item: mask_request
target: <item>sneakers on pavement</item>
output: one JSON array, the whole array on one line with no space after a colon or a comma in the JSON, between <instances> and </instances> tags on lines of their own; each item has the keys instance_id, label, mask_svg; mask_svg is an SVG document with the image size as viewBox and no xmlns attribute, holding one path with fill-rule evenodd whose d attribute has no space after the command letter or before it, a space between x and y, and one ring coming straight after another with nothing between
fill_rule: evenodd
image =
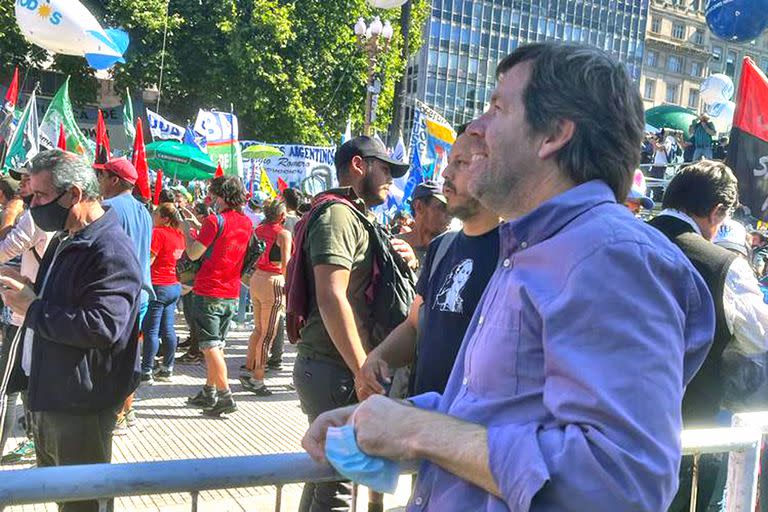
<instances>
[{"instance_id":1,"label":"sneakers on pavement","mask_svg":"<svg viewBox=\"0 0 768 512\"><path fill-rule=\"evenodd\" d=\"M0 464L14 464L30 462L34 462L36 459L35 445L33 440L27 439L19 444L15 449L0 458Z\"/></svg>"},{"instance_id":2,"label":"sneakers on pavement","mask_svg":"<svg viewBox=\"0 0 768 512\"><path fill-rule=\"evenodd\" d=\"M117 421L113 430L113 436L122 436L127 434L130 426L127 417L127 413L118 417Z\"/></svg>"},{"instance_id":3,"label":"sneakers on pavement","mask_svg":"<svg viewBox=\"0 0 768 512\"><path fill-rule=\"evenodd\" d=\"M211 407L203 408L203 415L217 417L223 414L229 414L237 411L237 406L230 392L228 395L224 397L217 397L215 404Z\"/></svg>"},{"instance_id":4,"label":"sneakers on pavement","mask_svg":"<svg viewBox=\"0 0 768 512\"><path fill-rule=\"evenodd\" d=\"M239 378L239 379L244 389L249 391L260 397L267 397L272 395L272 392L263 384L259 386L253 382L250 376L242 375Z\"/></svg>"},{"instance_id":5,"label":"sneakers on pavement","mask_svg":"<svg viewBox=\"0 0 768 512\"><path fill-rule=\"evenodd\" d=\"M161 366L154 374L154 379L161 382L168 382L172 381L173 371Z\"/></svg>"},{"instance_id":6,"label":"sneakers on pavement","mask_svg":"<svg viewBox=\"0 0 768 512\"><path fill-rule=\"evenodd\" d=\"M187 403L193 406L205 408L212 408L217 402L217 398L214 392L203 389L198 394L193 397L188 398Z\"/></svg>"},{"instance_id":7,"label":"sneakers on pavement","mask_svg":"<svg viewBox=\"0 0 768 512\"><path fill-rule=\"evenodd\" d=\"M202 354L192 354L188 352L181 356L176 359L176 361L182 364L199 364L203 362L203 358Z\"/></svg>"},{"instance_id":8,"label":"sneakers on pavement","mask_svg":"<svg viewBox=\"0 0 768 512\"><path fill-rule=\"evenodd\" d=\"M125 417L126 421L129 428L134 426L135 425L137 421L137 417L136 412L134 408L132 408L127 411L126 410Z\"/></svg>"},{"instance_id":9,"label":"sneakers on pavement","mask_svg":"<svg viewBox=\"0 0 768 512\"><path fill-rule=\"evenodd\" d=\"M141 383L149 385L153 384L153 377L152 373L142 373L141 378Z\"/></svg>"}]
</instances>

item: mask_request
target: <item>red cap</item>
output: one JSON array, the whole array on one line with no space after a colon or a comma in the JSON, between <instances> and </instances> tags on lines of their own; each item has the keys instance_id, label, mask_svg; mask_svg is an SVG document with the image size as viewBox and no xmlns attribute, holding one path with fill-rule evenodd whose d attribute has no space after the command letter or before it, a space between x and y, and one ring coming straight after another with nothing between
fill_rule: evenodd
<instances>
[{"instance_id":1,"label":"red cap","mask_svg":"<svg viewBox=\"0 0 768 512\"><path fill-rule=\"evenodd\" d=\"M109 160L104 164L96 167L105 172L109 172L114 174L125 181L133 185L135 184L138 178L138 172L132 163L126 157L121 157L119 158L113 158Z\"/></svg>"}]
</instances>

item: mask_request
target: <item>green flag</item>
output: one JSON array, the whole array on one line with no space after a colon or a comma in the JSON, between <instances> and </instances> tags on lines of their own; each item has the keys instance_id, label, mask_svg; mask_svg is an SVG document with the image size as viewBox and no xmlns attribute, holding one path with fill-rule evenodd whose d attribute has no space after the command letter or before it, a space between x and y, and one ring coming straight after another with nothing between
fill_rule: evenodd
<instances>
[{"instance_id":1,"label":"green flag","mask_svg":"<svg viewBox=\"0 0 768 512\"><path fill-rule=\"evenodd\" d=\"M69 97L68 90L69 77L59 89L49 105L40 125L40 141L42 146L52 149L57 147L60 125L63 125L67 140L67 149L84 156L92 162L96 145L86 138L76 123Z\"/></svg>"},{"instance_id":2,"label":"green flag","mask_svg":"<svg viewBox=\"0 0 768 512\"><path fill-rule=\"evenodd\" d=\"M13 169L20 167L39 152L39 142L38 121L36 97L34 91L27 103L11 139L9 143L4 168Z\"/></svg>"},{"instance_id":3,"label":"green flag","mask_svg":"<svg viewBox=\"0 0 768 512\"><path fill-rule=\"evenodd\" d=\"M135 136L134 115L132 102L129 90L126 87L126 99L123 106L123 121L125 133L129 143L129 147L132 147Z\"/></svg>"}]
</instances>

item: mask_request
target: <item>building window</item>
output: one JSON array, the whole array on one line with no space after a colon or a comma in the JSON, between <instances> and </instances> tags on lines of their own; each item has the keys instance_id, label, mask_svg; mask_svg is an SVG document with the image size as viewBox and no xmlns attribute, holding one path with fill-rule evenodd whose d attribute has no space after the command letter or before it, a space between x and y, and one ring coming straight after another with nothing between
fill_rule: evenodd
<instances>
[{"instance_id":1,"label":"building window","mask_svg":"<svg viewBox=\"0 0 768 512\"><path fill-rule=\"evenodd\" d=\"M661 18L654 16L653 18L652 16L651 27L651 31L654 33L660 34L661 32Z\"/></svg>"},{"instance_id":2,"label":"building window","mask_svg":"<svg viewBox=\"0 0 768 512\"><path fill-rule=\"evenodd\" d=\"M682 69L682 58L676 55L669 55L667 61L667 69L672 72L680 73Z\"/></svg>"},{"instance_id":3,"label":"building window","mask_svg":"<svg viewBox=\"0 0 768 512\"><path fill-rule=\"evenodd\" d=\"M705 44L704 43L704 32L701 28L697 28L693 34L692 40L694 44L701 45Z\"/></svg>"},{"instance_id":4,"label":"building window","mask_svg":"<svg viewBox=\"0 0 768 512\"><path fill-rule=\"evenodd\" d=\"M677 103L679 84L674 84L666 83L666 103Z\"/></svg>"},{"instance_id":5,"label":"building window","mask_svg":"<svg viewBox=\"0 0 768 512\"><path fill-rule=\"evenodd\" d=\"M695 77L701 77L703 74L703 65L701 62L697 61L692 61L691 64L691 75Z\"/></svg>"},{"instance_id":6,"label":"building window","mask_svg":"<svg viewBox=\"0 0 768 512\"><path fill-rule=\"evenodd\" d=\"M737 56L735 51L729 50L727 53L726 62L725 73L731 77L734 77L735 73L735 65Z\"/></svg>"},{"instance_id":7,"label":"building window","mask_svg":"<svg viewBox=\"0 0 768 512\"><path fill-rule=\"evenodd\" d=\"M683 39L685 36L685 26L683 23L675 22L673 25L672 33L672 37L676 39Z\"/></svg>"},{"instance_id":8,"label":"building window","mask_svg":"<svg viewBox=\"0 0 768 512\"><path fill-rule=\"evenodd\" d=\"M768 73L768 58L763 57L763 58L760 59L760 68L762 69L764 73Z\"/></svg>"},{"instance_id":9,"label":"building window","mask_svg":"<svg viewBox=\"0 0 768 512\"><path fill-rule=\"evenodd\" d=\"M644 98L651 100L653 100L655 96L656 81L655 79L645 78L644 94Z\"/></svg>"},{"instance_id":10,"label":"building window","mask_svg":"<svg viewBox=\"0 0 768 512\"><path fill-rule=\"evenodd\" d=\"M698 110L699 104L699 90L695 88L690 88L689 90L688 103L688 107L695 110Z\"/></svg>"},{"instance_id":11,"label":"building window","mask_svg":"<svg viewBox=\"0 0 768 512\"><path fill-rule=\"evenodd\" d=\"M657 52L652 50L648 50L646 53L646 65L653 67L656 67L658 64L658 54Z\"/></svg>"},{"instance_id":12,"label":"building window","mask_svg":"<svg viewBox=\"0 0 768 512\"><path fill-rule=\"evenodd\" d=\"M720 71L722 67L722 56L723 52L722 47L716 46L712 46L712 56L711 61L709 66L711 71Z\"/></svg>"}]
</instances>

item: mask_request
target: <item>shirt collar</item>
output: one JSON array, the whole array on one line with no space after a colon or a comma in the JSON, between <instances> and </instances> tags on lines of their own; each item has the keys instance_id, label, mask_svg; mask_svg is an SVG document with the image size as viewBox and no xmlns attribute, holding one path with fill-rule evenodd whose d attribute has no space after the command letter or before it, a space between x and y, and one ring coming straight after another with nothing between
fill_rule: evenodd
<instances>
[{"instance_id":1,"label":"shirt collar","mask_svg":"<svg viewBox=\"0 0 768 512\"><path fill-rule=\"evenodd\" d=\"M514 251L518 246L524 249L549 238L578 216L600 204L607 203L616 203L614 193L606 183L600 180L593 180L577 186L546 201L527 214L517 219L509 221L501 226L502 237L509 240L512 245L504 248Z\"/></svg>"},{"instance_id":2,"label":"shirt collar","mask_svg":"<svg viewBox=\"0 0 768 512\"><path fill-rule=\"evenodd\" d=\"M687 214L681 211L672 208L668 208L661 211L659 215L664 215L673 217L685 222L691 226L695 231L698 235L702 236L702 232L697 224L694 219Z\"/></svg>"}]
</instances>

